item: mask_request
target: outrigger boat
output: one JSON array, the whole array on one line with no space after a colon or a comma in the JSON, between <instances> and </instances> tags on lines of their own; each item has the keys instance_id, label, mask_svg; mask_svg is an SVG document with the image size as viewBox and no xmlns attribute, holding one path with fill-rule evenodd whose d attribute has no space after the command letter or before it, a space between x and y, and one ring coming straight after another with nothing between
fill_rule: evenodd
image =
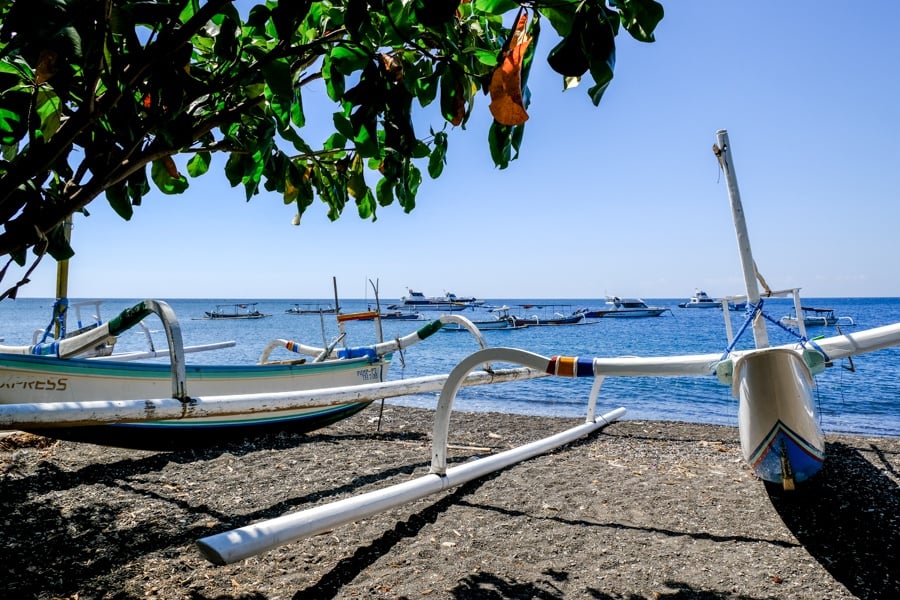
<instances>
[{"instance_id":1,"label":"outrigger boat","mask_svg":"<svg viewBox=\"0 0 900 600\"><path fill-rule=\"evenodd\" d=\"M267 317L271 315L262 313L256 309L257 303L237 303L233 304L223 304L217 305L215 309L204 313L206 319L258 319Z\"/></svg>"},{"instance_id":2,"label":"outrigger boat","mask_svg":"<svg viewBox=\"0 0 900 600\"><path fill-rule=\"evenodd\" d=\"M494 313L493 318L489 319L473 320L470 322L481 331L508 330L521 329L528 326L524 324L517 324L516 318L510 315L510 308L506 305L499 307L493 308L488 311ZM465 331L466 329L463 325L456 323L446 324L442 330L447 332L460 331Z\"/></svg>"},{"instance_id":3,"label":"outrigger boat","mask_svg":"<svg viewBox=\"0 0 900 600\"><path fill-rule=\"evenodd\" d=\"M332 304L310 303L295 303L294 306L285 310L286 314L300 315L321 314L334 314L338 311Z\"/></svg>"},{"instance_id":4,"label":"outrigger boat","mask_svg":"<svg viewBox=\"0 0 900 600\"><path fill-rule=\"evenodd\" d=\"M35 430L52 437L134 448L161 448L194 446L273 431L311 431L347 417L368 406L376 397L353 397L336 400L316 395L280 407L272 398L311 390L348 389L385 380L392 353L424 340L446 324L461 318L447 314L406 336L369 346L335 349L344 334L324 349L279 338L265 347L256 365L186 365L179 324L171 308L163 301L145 300L104 323L75 336L26 346L0 346L0 416L0 428ZM170 363L136 363L135 359L160 357L161 351L94 358L80 358L153 314L160 317L167 337ZM243 398L237 407L219 413L197 409L198 398ZM99 406L128 417L110 424L94 419ZM153 405L154 400L167 398L181 406L181 411L169 415ZM305 356L280 360L269 360L273 351L282 349ZM386 390L381 397L419 392ZM470 327L482 347L486 345L476 328ZM138 409L130 414L122 408L130 403ZM58 416L68 411L69 417Z\"/></svg>"},{"instance_id":5,"label":"outrigger boat","mask_svg":"<svg viewBox=\"0 0 900 600\"><path fill-rule=\"evenodd\" d=\"M845 335L811 341L802 336L799 344L769 348L765 320L775 321L763 312L764 297L792 294L799 308L799 296L796 290L760 294L726 132L721 129L714 150L726 177L751 314L737 335L733 336L728 311L724 311L728 344L726 352L666 357L625 357L613 358L545 357L510 348L489 348L480 350L457 364L444 385L437 406L431 453L431 469L428 475L386 488L202 538L196 542L202 555L215 564L230 564L290 542L326 532L342 524L367 517L466 482L511 465L591 433L622 416L626 410L621 407L598 418L594 414L602 381L609 376L715 376L739 397L739 434L745 459L760 479L791 489L820 470L825 454L824 437L818 423L811 397L813 375L835 360L900 344L900 323ZM502 453L447 469L447 443L451 409L458 389L475 368L493 361L517 363L547 375L594 378L584 425ZM747 327L752 327L756 349L737 351L733 346Z\"/></svg>"},{"instance_id":6,"label":"outrigger boat","mask_svg":"<svg viewBox=\"0 0 900 600\"><path fill-rule=\"evenodd\" d=\"M851 326L855 324L851 316L836 316L834 309L828 308L821 308L801 306L802 317L798 318L796 313L792 315L783 316L779 321L787 326L798 327L801 320L805 327L820 326L832 326L842 322Z\"/></svg>"}]
</instances>

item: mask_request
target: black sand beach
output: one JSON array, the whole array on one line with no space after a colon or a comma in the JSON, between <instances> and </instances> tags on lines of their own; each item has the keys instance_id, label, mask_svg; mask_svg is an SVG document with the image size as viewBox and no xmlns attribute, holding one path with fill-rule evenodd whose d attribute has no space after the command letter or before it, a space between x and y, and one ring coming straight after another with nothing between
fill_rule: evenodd
<instances>
[{"instance_id":1,"label":"black sand beach","mask_svg":"<svg viewBox=\"0 0 900 600\"><path fill-rule=\"evenodd\" d=\"M314 434L275 436L203 451L154 452L114 449L17 433L0 438L1 598L260 600L315 598L572 598L617 599L898 598L900 578L900 438L828 436L828 457L823 471L797 493L771 492L743 464L735 428L682 423L634 421L615 423L593 436L487 477L393 510L228 566L216 566L203 559L193 543L201 537L416 477L428 472L433 411L387 406L377 433L377 406ZM508 415L459 413L450 425L453 462L515 446L576 425L579 421Z\"/></svg>"}]
</instances>

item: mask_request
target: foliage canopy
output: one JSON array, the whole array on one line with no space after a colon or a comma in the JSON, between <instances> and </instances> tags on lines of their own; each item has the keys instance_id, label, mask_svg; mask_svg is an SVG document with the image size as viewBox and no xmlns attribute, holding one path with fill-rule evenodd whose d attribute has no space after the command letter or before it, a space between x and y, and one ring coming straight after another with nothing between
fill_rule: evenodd
<instances>
[{"instance_id":1,"label":"foliage canopy","mask_svg":"<svg viewBox=\"0 0 900 600\"><path fill-rule=\"evenodd\" d=\"M546 59L569 88L587 74L594 80L587 92L596 105L613 77L615 39L622 27L639 41L650 42L664 9L655 0L538 0L527 2L508 0L268 0L0 0L0 255L8 256L0 280L12 262L25 267L29 249L37 256L29 274L46 253L61 261L72 255L63 222L102 194L120 216L127 220L153 187L166 194L178 194L209 170L212 153L227 155L224 173L231 186L242 186L248 200L262 190L278 193L302 215L316 198L327 204L329 218L337 219L352 200L360 217L375 219L377 207L398 203L406 212L413 210L424 167L431 178L439 177L445 164L449 129L467 123L479 93L490 94L493 119L488 138L492 159L502 169L517 155L522 141L529 98L527 79L542 25L547 20L560 39ZM303 101L304 86L321 78L334 105L332 136L316 148L300 135L306 123ZM424 133L413 126L413 111L437 102L443 122ZM172 158L183 154L184 173ZM27 276L3 295L12 296Z\"/></svg>"}]
</instances>

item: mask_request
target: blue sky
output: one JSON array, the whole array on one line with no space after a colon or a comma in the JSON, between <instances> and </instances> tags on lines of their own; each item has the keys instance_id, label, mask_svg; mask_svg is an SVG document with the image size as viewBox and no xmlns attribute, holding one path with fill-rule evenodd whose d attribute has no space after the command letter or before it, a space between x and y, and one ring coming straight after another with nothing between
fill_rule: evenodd
<instances>
[{"instance_id":1,"label":"blue sky","mask_svg":"<svg viewBox=\"0 0 900 600\"><path fill-rule=\"evenodd\" d=\"M441 179L422 182L415 211L407 215L397 206L379 209L377 222L361 221L351 208L337 223L328 221L322 204L313 205L298 228L291 225L294 210L266 193L245 202L243 190L229 188L221 172L224 156L182 196L151 195L126 223L101 198L90 205L90 218L77 217L72 239L77 255L70 266L70 297L239 298L330 298L336 276L342 297L364 297L367 279L379 279L382 299L398 298L410 287L434 296L447 291L486 298L601 298L606 295L686 298L699 286L714 296L743 293L743 282L725 185L711 150L717 129L728 129L756 262L772 288L802 286L804 297L900 296L900 201L900 105L898 82L900 3L886 1L858 4L806 0L773 4L703 0L669 1L654 44L638 44L623 32L619 37L615 78L599 108L589 102L585 86L562 93L561 79L544 64L553 40L545 35L531 79L532 101L521 158L504 171L493 167L487 150L488 98L482 97L468 128L451 132L447 169ZM53 296L55 262L46 261L22 296ZM304 90L306 108L330 122L321 87Z\"/></svg>"}]
</instances>

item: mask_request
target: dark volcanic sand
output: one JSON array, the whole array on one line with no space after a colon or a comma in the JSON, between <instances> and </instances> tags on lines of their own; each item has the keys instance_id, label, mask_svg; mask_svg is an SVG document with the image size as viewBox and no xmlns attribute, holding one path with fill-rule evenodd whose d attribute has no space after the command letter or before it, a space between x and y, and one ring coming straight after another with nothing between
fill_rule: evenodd
<instances>
[{"instance_id":1,"label":"dark volcanic sand","mask_svg":"<svg viewBox=\"0 0 900 600\"><path fill-rule=\"evenodd\" d=\"M116 449L16 434L0 437L0 597L13 599L128 598L272 600L298 598L567 598L616 599L897 598L900 587L900 438L829 436L827 466L801 492L772 495L742 462L735 428L681 423L628 421L614 424L587 439L446 492L228 566L214 566L201 557L193 543L198 538L425 474L429 466L433 411L386 406L380 433L376 433L377 406L315 434L275 436L203 451L153 452ZM566 429L579 421L508 415L459 413L450 424L454 463L490 449L495 452Z\"/></svg>"}]
</instances>

